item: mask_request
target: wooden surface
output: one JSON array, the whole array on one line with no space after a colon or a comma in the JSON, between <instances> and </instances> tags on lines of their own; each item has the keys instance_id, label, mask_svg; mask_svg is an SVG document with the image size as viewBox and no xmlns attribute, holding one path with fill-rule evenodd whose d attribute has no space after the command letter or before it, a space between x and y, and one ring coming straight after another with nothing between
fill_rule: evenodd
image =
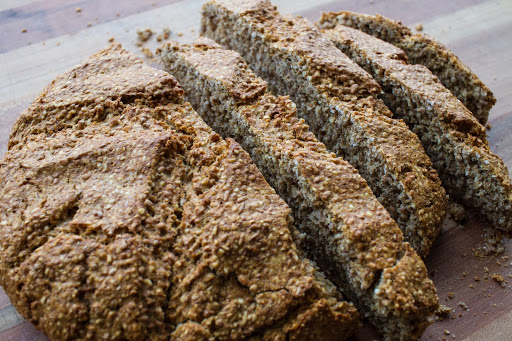
<instances>
[{"instance_id":1,"label":"wooden surface","mask_svg":"<svg viewBox=\"0 0 512 341\"><path fill-rule=\"evenodd\" d=\"M202 0L168 0L164 1L122 0L109 1L99 0L0 0L0 157L5 153L9 132L17 116L55 76L71 68L93 53L107 46L109 38L113 37L128 49L142 56L141 49L135 45L137 29L150 28L159 35L164 27L172 29L171 39L189 43L197 36ZM446 0L419 1L405 0L318 0L314 2L303 0L274 0L282 12L299 14L316 21L323 10L352 10L371 14L378 13L398 19L412 27L421 22L426 32L449 46L494 92L497 102L490 115L491 129L488 133L493 150L504 159L508 166L512 166L512 92L512 1ZM481 247L483 228L486 223L474 218L462 226L448 220L426 263L437 288L441 302L455 311L442 321L437 321L427 329L422 340L512 340L512 290L512 257L506 258L512 251L512 243L507 241L505 253L497 257L480 258L473 255L472 249ZM46 338L16 312L0 287L0 340L46 340ZM361 340L377 339L370 328L366 327L356 339ZM507 286L503 289L491 276L498 273L507 279ZM145 45L152 50L158 45L154 37ZM155 61L148 60L151 64L156 65Z\"/></svg>"}]
</instances>

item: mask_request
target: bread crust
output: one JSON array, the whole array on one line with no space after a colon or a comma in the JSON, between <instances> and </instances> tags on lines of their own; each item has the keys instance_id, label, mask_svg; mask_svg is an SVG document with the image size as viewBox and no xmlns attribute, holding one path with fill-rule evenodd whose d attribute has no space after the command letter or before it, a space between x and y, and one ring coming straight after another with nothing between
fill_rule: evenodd
<instances>
[{"instance_id":1,"label":"bread crust","mask_svg":"<svg viewBox=\"0 0 512 341\"><path fill-rule=\"evenodd\" d=\"M410 29L399 22L379 15L374 16L346 11L334 13L324 13L319 22L319 26L326 29L333 28L339 23L362 31L392 44L405 51L411 63L424 65L434 74L438 77L442 84L447 88L466 106L482 125L485 125L488 119L490 109L494 106L496 100L490 89L450 50L438 41L427 35L421 33L413 34Z\"/></svg>"},{"instance_id":2,"label":"bread crust","mask_svg":"<svg viewBox=\"0 0 512 341\"><path fill-rule=\"evenodd\" d=\"M419 334L428 324L427 319L437 304L435 289L420 258L403 239L400 229L375 197L365 181L349 163L331 153L309 130L303 119L298 119L295 104L286 97L276 97L265 91L267 83L253 73L237 52L223 49L212 40L202 38L192 46L171 42L161 47L158 52L167 70L174 74L185 88L187 97L205 121L223 136L232 136L247 150L267 180L290 206L302 239L301 244L316 261L330 271L330 278L372 321L382 325L398 324L389 328L398 335L401 328L409 329L406 338ZM398 287L390 278L396 276L402 278Z\"/></svg>"},{"instance_id":3,"label":"bread crust","mask_svg":"<svg viewBox=\"0 0 512 341\"><path fill-rule=\"evenodd\" d=\"M53 340L119 340L238 340L248 338L307 339L298 337L326 327L344 337L353 334L359 325L357 312L351 304L342 301L330 283L315 272L309 261L301 256L292 239L294 232L289 208L266 182L246 152L232 139L224 140L206 125L183 98L183 90L170 74L149 68L119 45L113 45L52 82L18 121L13 131L10 149L0 163L0 176L4 182L0 190L0 283L20 313Z\"/></svg>"},{"instance_id":4,"label":"bread crust","mask_svg":"<svg viewBox=\"0 0 512 341\"><path fill-rule=\"evenodd\" d=\"M323 31L340 49L375 77L384 90L382 97L387 105L393 110L398 117L403 118L420 138L435 167L439 173L444 186L451 197L480 212L501 232L509 236L512 232L512 186L508 174L508 169L502 160L490 150L485 129L459 100L451 94L425 66L408 64L405 53L396 47L361 31L339 24L336 28Z\"/></svg>"}]
</instances>

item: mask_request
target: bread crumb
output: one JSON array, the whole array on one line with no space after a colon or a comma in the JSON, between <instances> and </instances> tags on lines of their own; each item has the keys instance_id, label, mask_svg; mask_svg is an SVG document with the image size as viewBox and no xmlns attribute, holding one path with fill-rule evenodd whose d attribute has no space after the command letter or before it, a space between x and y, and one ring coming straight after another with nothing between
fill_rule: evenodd
<instances>
[{"instance_id":1,"label":"bread crumb","mask_svg":"<svg viewBox=\"0 0 512 341\"><path fill-rule=\"evenodd\" d=\"M484 243L483 245L477 248L473 248L472 251L475 256L481 258L485 256L492 255L498 255L504 251L503 239L499 231L489 228L485 228Z\"/></svg>"},{"instance_id":2,"label":"bread crumb","mask_svg":"<svg viewBox=\"0 0 512 341\"><path fill-rule=\"evenodd\" d=\"M448 213L451 218L457 222L465 222L468 218L468 217L464 208L464 207L457 203L453 202L449 202L448 207Z\"/></svg>"},{"instance_id":3,"label":"bread crumb","mask_svg":"<svg viewBox=\"0 0 512 341\"><path fill-rule=\"evenodd\" d=\"M465 302L461 301L459 301L458 305L464 309L468 309L468 308Z\"/></svg>"},{"instance_id":4,"label":"bread crumb","mask_svg":"<svg viewBox=\"0 0 512 341\"><path fill-rule=\"evenodd\" d=\"M148 58L152 58L153 56L153 54L149 48L145 47L141 49L143 50L142 51L144 55Z\"/></svg>"},{"instance_id":5,"label":"bread crumb","mask_svg":"<svg viewBox=\"0 0 512 341\"><path fill-rule=\"evenodd\" d=\"M183 32L179 32L177 35L180 37L184 36L183 35Z\"/></svg>"},{"instance_id":6,"label":"bread crumb","mask_svg":"<svg viewBox=\"0 0 512 341\"><path fill-rule=\"evenodd\" d=\"M422 31L423 29L423 25L421 24L417 24L416 23L415 28L417 31Z\"/></svg>"},{"instance_id":7,"label":"bread crumb","mask_svg":"<svg viewBox=\"0 0 512 341\"><path fill-rule=\"evenodd\" d=\"M451 291L449 294L448 292L448 297L451 299L453 299L454 295L453 291L452 293Z\"/></svg>"},{"instance_id":8,"label":"bread crumb","mask_svg":"<svg viewBox=\"0 0 512 341\"><path fill-rule=\"evenodd\" d=\"M27 33L27 29L25 28L24 27L21 31L21 33Z\"/></svg>"},{"instance_id":9,"label":"bread crumb","mask_svg":"<svg viewBox=\"0 0 512 341\"><path fill-rule=\"evenodd\" d=\"M122 16L121 15L120 12L117 12L116 15L118 17Z\"/></svg>"},{"instance_id":10,"label":"bread crumb","mask_svg":"<svg viewBox=\"0 0 512 341\"><path fill-rule=\"evenodd\" d=\"M148 29L142 30L138 29L137 31L138 39L140 42L145 42L150 39L153 34L153 32L151 29L147 28Z\"/></svg>"},{"instance_id":11,"label":"bread crumb","mask_svg":"<svg viewBox=\"0 0 512 341\"><path fill-rule=\"evenodd\" d=\"M492 278L503 288L507 287L506 286L506 282L504 278L501 274L496 274L498 273L494 274L493 273Z\"/></svg>"},{"instance_id":12,"label":"bread crumb","mask_svg":"<svg viewBox=\"0 0 512 341\"><path fill-rule=\"evenodd\" d=\"M82 11L83 10L79 7L77 8L76 9L76 13L81 13Z\"/></svg>"},{"instance_id":13,"label":"bread crumb","mask_svg":"<svg viewBox=\"0 0 512 341\"><path fill-rule=\"evenodd\" d=\"M474 279L474 281L478 282L479 280L480 282L480 278L477 276L475 276Z\"/></svg>"},{"instance_id":14,"label":"bread crumb","mask_svg":"<svg viewBox=\"0 0 512 341\"><path fill-rule=\"evenodd\" d=\"M90 22L88 22L87 25L87 27L92 27L92 23Z\"/></svg>"},{"instance_id":15,"label":"bread crumb","mask_svg":"<svg viewBox=\"0 0 512 341\"><path fill-rule=\"evenodd\" d=\"M113 43L115 39L113 38L115 37L110 37L108 40L108 42Z\"/></svg>"},{"instance_id":16,"label":"bread crumb","mask_svg":"<svg viewBox=\"0 0 512 341\"><path fill-rule=\"evenodd\" d=\"M436 312L434 313L438 316L445 316L449 315L452 311L452 308L449 307L445 305L441 304L440 304Z\"/></svg>"},{"instance_id":17,"label":"bread crumb","mask_svg":"<svg viewBox=\"0 0 512 341\"><path fill-rule=\"evenodd\" d=\"M158 42L161 42L165 40L169 39L171 32L171 31L168 27L164 28L162 34L158 35L157 38L156 38Z\"/></svg>"},{"instance_id":18,"label":"bread crumb","mask_svg":"<svg viewBox=\"0 0 512 341\"><path fill-rule=\"evenodd\" d=\"M489 123L486 124L486 129L489 130L491 130L492 129L492 125Z\"/></svg>"}]
</instances>

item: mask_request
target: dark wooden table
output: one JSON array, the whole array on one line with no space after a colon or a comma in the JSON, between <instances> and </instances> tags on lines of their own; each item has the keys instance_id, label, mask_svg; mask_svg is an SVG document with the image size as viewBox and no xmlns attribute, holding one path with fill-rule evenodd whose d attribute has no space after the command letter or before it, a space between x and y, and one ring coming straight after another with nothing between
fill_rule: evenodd
<instances>
[{"instance_id":1,"label":"dark wooden table","mask_svg":"<svg viewBox=\"0 0 512 341\"><path fill-rule=\"evenodd\" d=\"M18 115L55 76L71 68L93 53L105 47L111 37L122 43L126 48L142 56L141 47L136 45L137 39L136 29L151 28L156 34L144 45L152 51L158 44L155 38L166 26L172 30L171 39L189 43L197 36L202 0L112 0L1 0L0 5L0 158L5 152L10 129ZM322 11L346 9L373 14L378 13L397 19L413 27L420 22L424 26L424 31L446 44L460 56L494 92L498 102L489 115L492 128L488 133L493 150L504 159L508 166L512 165L512 0L506 0L439 0L423 1L401 0L315 0L274 0L282 12L299 14L316 21ZM507 258L512 249L512 244L507 240L505 252L499 256L479 258L471 250L481 246L484 223L474 217L462 226L447 219L442 233L426 262L437 288L440 301L455 310L449 316L429 327L421 340L512 340L512 299L510 283L512 283L512 257ZM18 314L0 287L0 340L47 340L44 336ZM367 326L357 339L368 340L376 338ZM491 277L500 273L508 282L504 289ZM157 66L156 61L146 57L149 63Z\"/></svg>"}]
</instances>

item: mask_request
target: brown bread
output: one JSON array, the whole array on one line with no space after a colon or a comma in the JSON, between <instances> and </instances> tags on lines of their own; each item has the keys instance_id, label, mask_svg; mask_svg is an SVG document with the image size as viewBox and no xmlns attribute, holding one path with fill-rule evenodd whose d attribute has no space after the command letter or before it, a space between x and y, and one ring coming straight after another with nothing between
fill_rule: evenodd
<instances>
[{"instance_id":1,"label":"brown bread","mask_svg":"<svg viewBox=\"0 0 512 341\"><path fill-rule=\"evenodd\" d=\"M294 232L289 208L266 182L248 155L231 139L224 140L210 129L183 98L183 90L170 74L150 68L119 45L113 45L56 79L19 118L13 131L10 149L0 164L0 177L4 180L0 192L0 283L20 313L53 340L199 340L283 339L296 340L315 340L320 329L328 340L348 337L360 325L354 306L340 300L332 285L313 270L307 259L302 259L292 239Z\"/></svg>"},{"instance_id":2,"label":"brown bread","mask_svg":"<svg viewBox=\"0 0 512 341\"><path fill-rule=\"evenodd\" d=\"M224 136L234 137L249 153L268 181L291 207L299 232L304 234L302 245L314 256L317 263L330 271L330 277L339 287L381 330L388 328L391 335L402 328L408 333L407 338L419 335L427 323L426 318L437 304L435 289L420 258L404 240L399 228L375 197L365 181L350 164L328 152L325 146L316 139L302 119L296 117L295 104L286 97L275 97L266 91L266 83L249 69L238 53L226 50L207 38L201 38L192 46L170 43L160 49L159 54L167 69L175 75L186 90L187 97L205 121ZM396 275L402 280L389 280Z\"/></svg>"}]
</instances>

